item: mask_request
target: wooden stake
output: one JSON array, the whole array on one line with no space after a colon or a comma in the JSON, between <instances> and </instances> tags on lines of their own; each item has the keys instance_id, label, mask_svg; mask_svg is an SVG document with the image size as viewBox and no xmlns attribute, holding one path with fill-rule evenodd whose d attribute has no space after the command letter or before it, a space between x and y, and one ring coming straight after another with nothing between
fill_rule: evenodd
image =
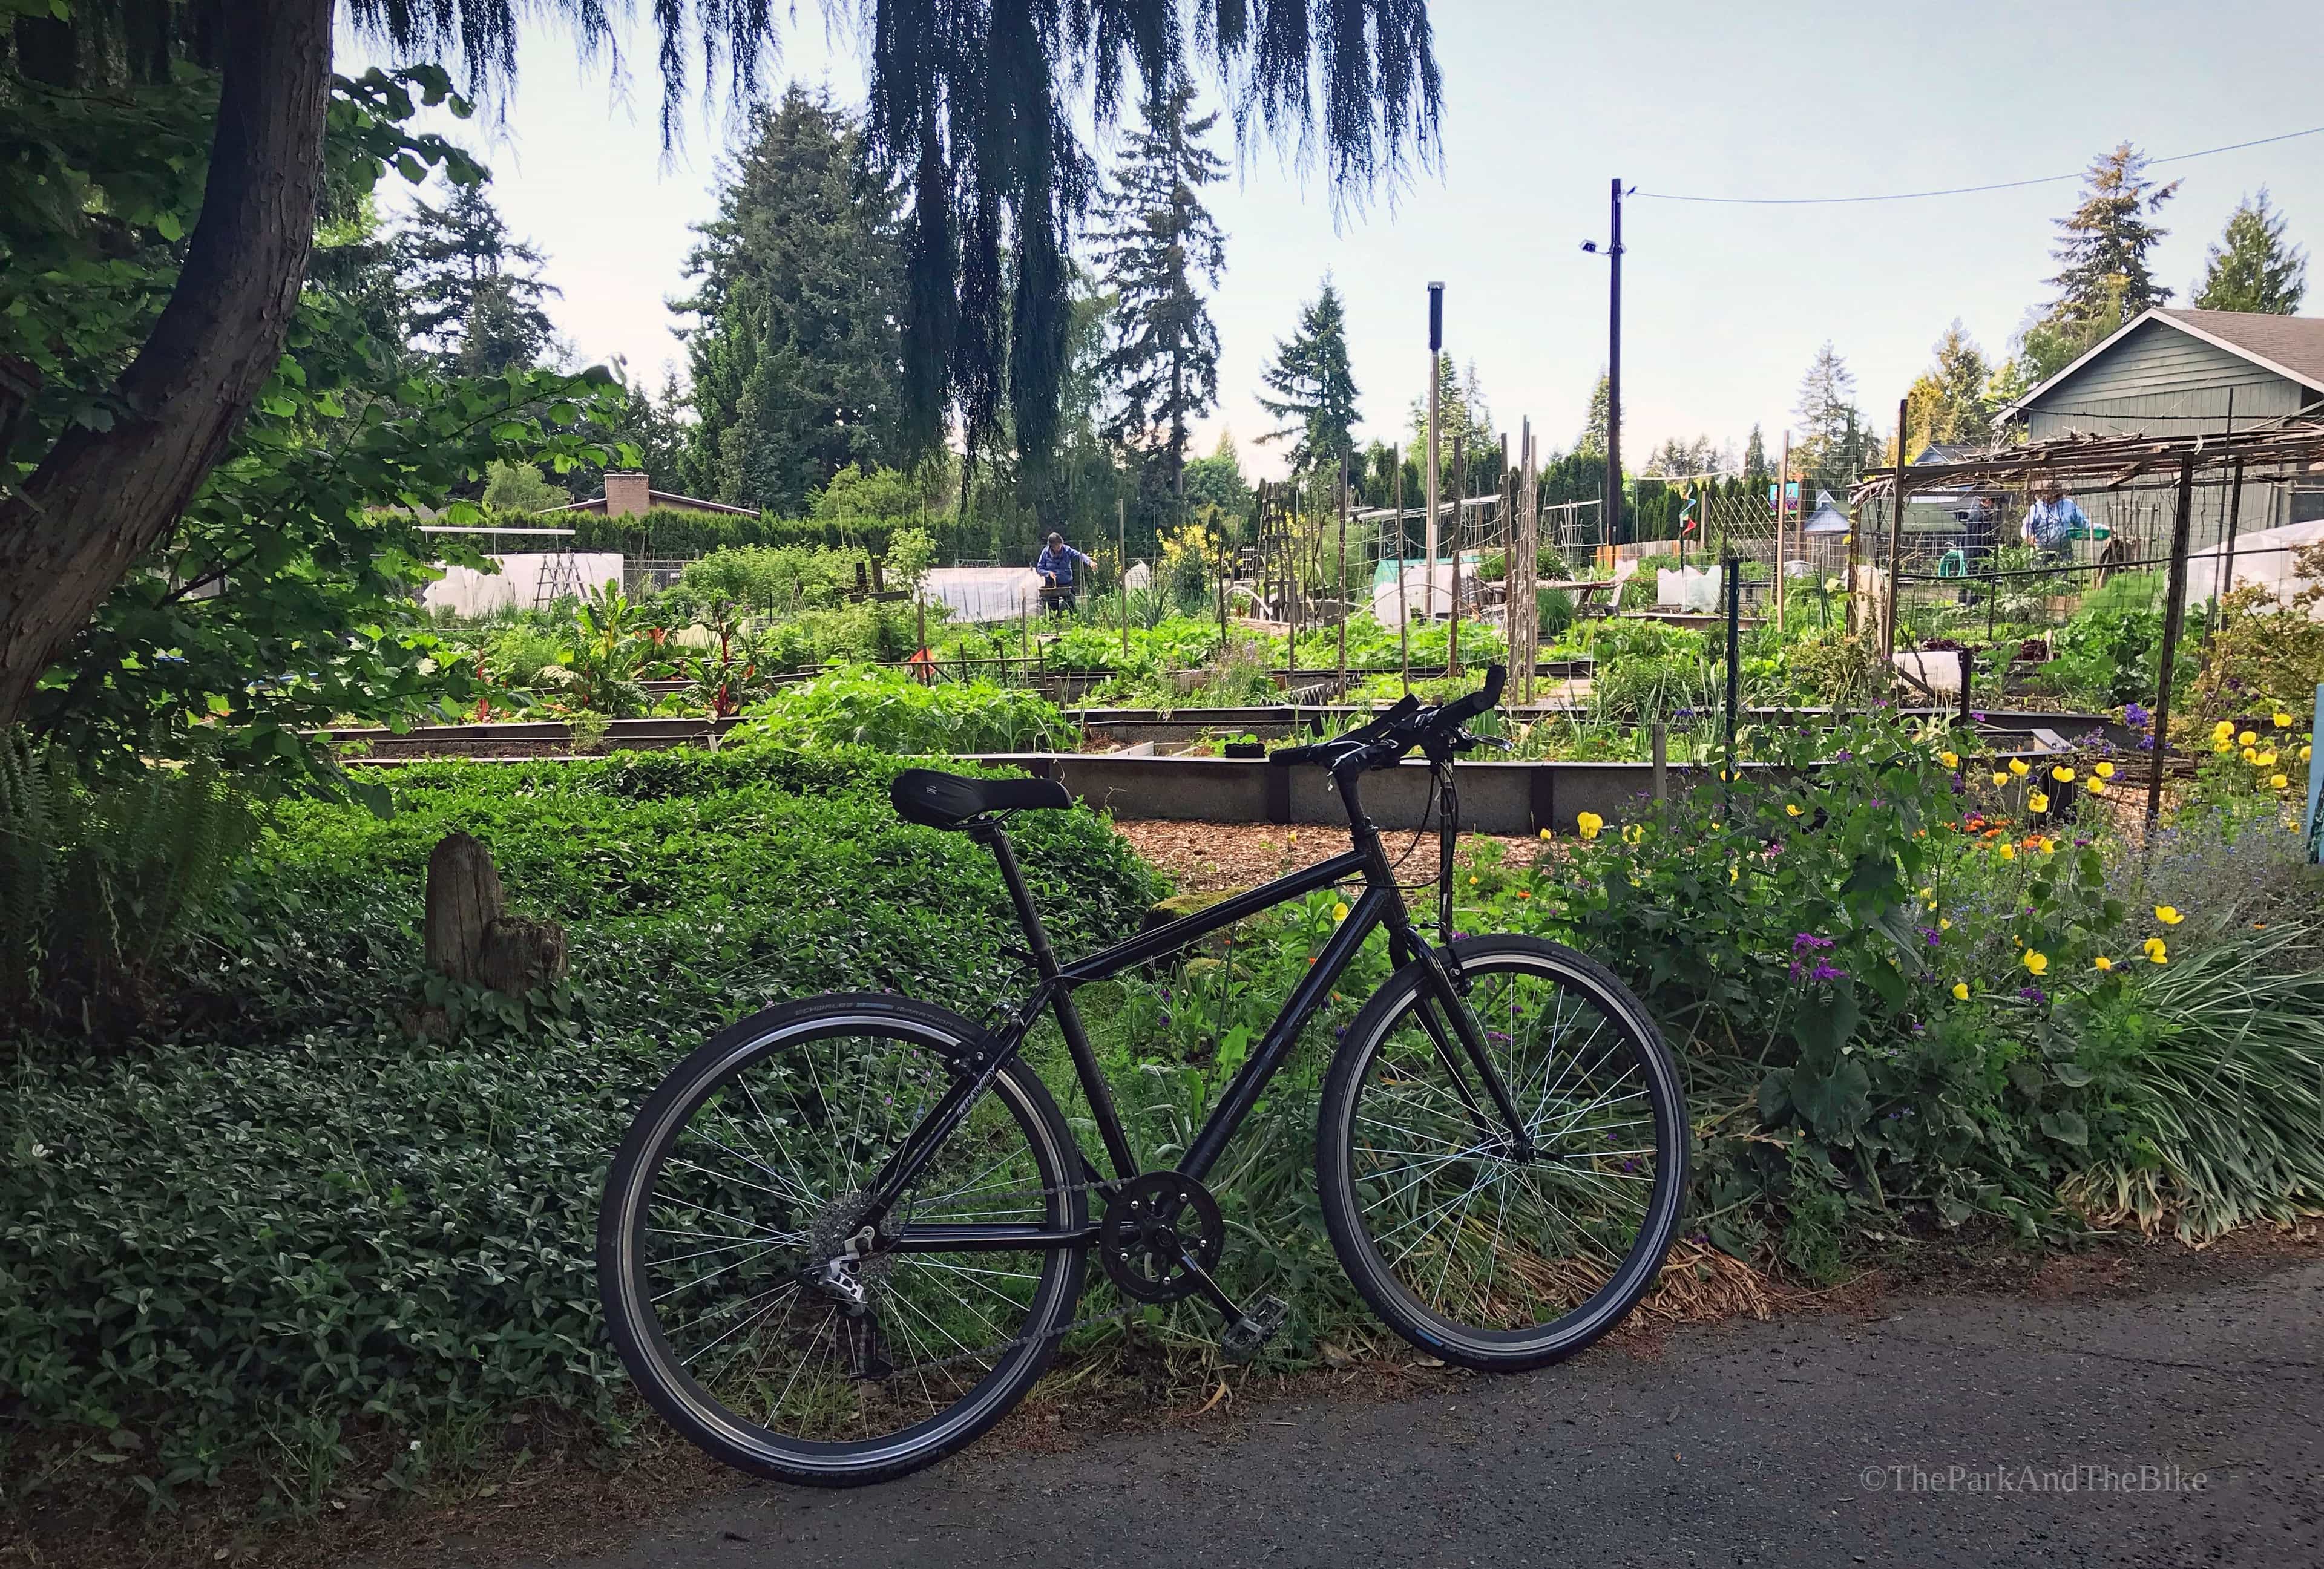
<instances>
[{"instance_id":1,"label":"wooden stake","mask_svg":"<svg viewBox=\"0 0 2324 1569\"><path fill-rule=\"evenodd\" d=\"M1348 697L1348 614L1349 581L1347 562L1348 522L1349 454L1343 452L1340 457L1338 505L1340 564L1339 581L1339 626L1338 670L1340 700L1344 706Z\"/></svg>"},{"instance_id":2,"label":"wooden stake","mask_svg":"<svg viewBox=\"0 0 2324 1569\"><path fill-rule=\"evenodd\" d=\"M1405 694L1408 696L1410 688L1408 622L1406 579L1408 571L1404 500L1404 478L1399 449L1390 447L1389 455L1394 475L1394 503L1396 514L1397 593L1401 678Z\"/></svg>"},{"instance_id":3,"label":"wooden stake","mask_svg":"<svg viewBox=\"0 0 2324 1569\"><path fill-rule=\"evenodd\" d=\"M1465 430L1453 438L1453 475L1450 556L1451 605L1448 630L1448 659L1446 675L1452 677L1462 674L1459 651L1462 523L1462 503L1466 486L1466 435Z\"/></svg>"},{"instance_id":4,"label":"wooden stake","mask_svg":"<svg viewBox=\"0 0 2324 1569\"><path fill-rule=\"evenodd\" d=\"M2152 767L2144 817L2149 849L2159 817L2164 765L2167 758L2173 666L2183 620L2183 598L2186 581L2194 484L2194 458L2181 458L2176 514L2173 527L2166 610L2158 669Z\"/></svg>"},{"instance_id":5,"label":"wooden stake","mask_svg":"<svg viewBox=\"0 0 2324 1569\"><path fill-rule=\"evenodd\" d=\"M1887 607L1884 654L1893 663L1901 609L1901 558L1903 521L1907 493L1908 400L1899 399L1892 513L1889 535L1887 573Z\"/></svg>"},{"instance_id":6,"label":"wooden stake","mask_svg":"<svg viewBox=\"0 0 2324 1569\"><path fill-rule=\"evenodd\" d=\"M1787 429L1783 434L1781 468L1778 475L1775 498L1776 555L1775 605L1778 632L1782 634L1785 626L1786 585L1785 581L1786 491L1789 483L1790 439Z\"/></svg>"}]
</instances>

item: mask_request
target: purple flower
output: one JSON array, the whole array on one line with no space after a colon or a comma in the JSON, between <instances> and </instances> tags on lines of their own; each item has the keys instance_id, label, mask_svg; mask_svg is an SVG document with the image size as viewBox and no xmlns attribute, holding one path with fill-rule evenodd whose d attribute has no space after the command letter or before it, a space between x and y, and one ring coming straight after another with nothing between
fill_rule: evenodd
<instances>
[{"instance_id":1,"label":"purple flower","mask_svg":"<svg viewBox=\"0 0 2324 1569\"><path fill-rule=\"evenodd\" d=\"M1939 928L1923 926L1915 928L1924 936L1927 946L1933 947L1940 946L1941 932Z\"/></svg>"},{"instance_id":2,"label":"purple flower","mask_svg":"<svg viewBox=\"0 0 2324 1569\"><path fill-rule=\"evenodd\" d=\"M1985 712L1978 711L1970 711L1969 717L1973 722L1981 723L1986 722L1987 716Z\"/></svg>"},{"instance_id":3,"label":"purple flower","mask_svg":"<svg viewBox=\"0 0 2324 1569\"><path fill-rule=\"evenodd\" d=\"M1852 761L1853 754L1851 749L1842 748L1836 754L1836 761L1842 762Z\"/></svg>"},{"instance_id":4,"label":"purple flower","mask_svg":"<svg viewBox=\"0 0 2324 1569\"><path fill-rule=\"evenodd\" d=\"M2152 722L2152 713L2135 700L2126 704L2125 717L2126 723L2134 727L2144 727Z\"/></svg>"},{"instance_id":5,"label":"purple flower","mask_svg":"<svg viewBox=\"0 0 2324 1569\"><path fill-rule=\"evenodd\" d=\"M2020 989L2018 995L2022 998L2037 1004L2046 1002L2046 993L2037 986L2029 985Z\"/></svg>"},{"instance_id":6,"label":"purple flower","mask_svg":"<svg viewBox=\"0 0 2324 1569\"><path fill-rule=\"evenodd\" d=\"M1836 945L1834 939L1805 932L1801 932L1794 935L1792 946L1794 955L1816 949L1828 949Z\"/></svg>"},{"instance_id":7,"label":"purple flower","mask_svg":"<svg viewBox=\"0 0 2324 1569\"><path fill-rule=\"evenodd\" d=\"M1837 968L1825 962L1820 960L1811 974L1811 979L1820 982L1828 982L1845 977L1848 973L1844 970Z\"/></svg>"}]
</instances>

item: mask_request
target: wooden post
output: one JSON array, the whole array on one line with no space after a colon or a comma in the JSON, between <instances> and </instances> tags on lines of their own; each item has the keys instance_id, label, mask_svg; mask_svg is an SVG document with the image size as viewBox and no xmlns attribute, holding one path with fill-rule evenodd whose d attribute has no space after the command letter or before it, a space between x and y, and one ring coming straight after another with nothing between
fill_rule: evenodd
<instances>
[{"instance_id":1,"label":"wooden post","mask_svg":"<svg viewBox=\"0 0 2324 1569\"><path fill-rule=\"evenodd\" d=\"M1451 526L1450 565L1451 602L1448 632L1447 678L1461 674L1459 649L1462 532L1462 503L1466 488L1466 431L1454 436L1453 453L1452 518Z\"/></svg>"},{"instance_id":2,"label":"wooden post","mask_svg":"<svg viewBox=\"0 0 2324 1569\"><path fill-rule=\"evenodd\" d=\"M1894 496L1888 543L1887 613L1885 635L1884 654L1893 665L1901 607L1901 558L1904 512L1906 502L1907 475L1908 400L1900 399L1898 406L1897 446L1894 474Z\"/></svg>"},{"instance_id":3,"label":"wooden post","mask_svg":"<svg viewBox=\"0 0 2324 1569\"><path fill-rule=\"evenodd\" d=\"M1667 804L1667 728L1665 721L1656 720L1651 725L1651 798L1658 809Z\"/></svg>"},{"instance_id":4,"label":"wooden post","mask_svg":"<svg viewBox=\"0 0 2324 1569\"><path fill-rule=\"evenodd\" d=\"M1787 429L1783 433L1781 467L1778 474L1775 497L1776 558L1775 603L1778 633L1783 633L1785 628L1786 583L1785 565L1786 514L1786 490L1789 481L1790 438Z\"/></svg>"},{"instance_id":5,"label":"wooden post","mask_svg":"<svg viewBox=\"0 0 2324 1569\"><path fill-rule=\"evenodd\" d=\"M2164 767L2169 749L2168 734L2173 669L2183 617L2183 603L2192 512L2194 458L2181 458L2176 514L2173 528L2165 614L2158 669L2152 768L2144 818L2150 845L2159 815Z\"/></svg>"},{"instance_id":6,"label":"wooden post","mask_svg":"<svg viewBox=\"0 0 2324 1569\"><path fill-rule=\"evenodd\" d=\"M1130 564L1127 557L1126 543L1126 499L1117 495L1118 544L1120 577L1119 586L1121 597L1121 649L1126 663L1130 647L1130 613L1127 581Z\"/></svg>"},{"instance_id":7,"label":"wooden post","mask_svg":"<svg viewBox=\"0 0 2324 1569\"><path fill-rule=\"evenodd\" d=\"M1389 455L1394 475L1394 504L1396 516L1397 592L1401 678L1405 695L1410 691L1407 581L1408 567L1404 497L1404 479L1400 451L1391 446Z\"/></svg>"},{"instance_id":8,"label":"wooden post","mask_svg":"<svg viewBox=\"0 0 2324 1569\"><path fill-rule=\"evenodd\" d=\"M1737 731L1739 714L1739 562L1731 555L1726 558L1724 575L1727 601L1726 650L1727 668L1725 706L1725 763L1723 782L1730 790L1736 766Z\"/></svg>"}]
</instances>

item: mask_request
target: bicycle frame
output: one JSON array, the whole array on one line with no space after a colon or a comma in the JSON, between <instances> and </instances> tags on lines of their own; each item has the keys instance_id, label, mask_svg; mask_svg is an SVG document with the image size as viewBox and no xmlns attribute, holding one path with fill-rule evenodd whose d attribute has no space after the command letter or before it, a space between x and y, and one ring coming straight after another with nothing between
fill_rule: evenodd
<instances>
[{"instance_id":1,"label":"bicycle frame","mask_svg":"<svg viewBox=\"0 0 2324 1569\"><path fill-rule=\"evenodd\" d=\"M1492 1063L1474 1019L1462 1001L1456 973L1413 927L1375 826L1362 816L1352 775L1338 780L1351 819L1355 848L1068 964L1058 964L1008 838L999 822L973 825L969 831L994 852L1040 979L1008 1018L988 1032L948 1090L872 1184L866 1223L876 1227L1029 1034L1045 1010L1054 1012L1118 1181L1139 1176L1139 1167L1071 995L1074 989L1170 955L1254 914L1360 876L1368 885L1225 1090L1175 1168L1199 1182L1207 1175L1374 928L1387 927L1394 964L1422 963L1429 983L1419 1017L1461 1100L1482 1132L1489 1132L1492 1120L1459 1069L1463 1059L1483 1083L1499 1121L1521 1156L1531 1152L1523 1121ZM1095 1241L1096 1225L1063 1230L1022 1223L908 1224L887 1243L897 1251L994 1251ZM1084 1155L1084 1176L1102 1187L1105 1179ZM1450 1032L1427 1007L1432 1001L1452 1021Z\"/></svg>"}]
</instances>

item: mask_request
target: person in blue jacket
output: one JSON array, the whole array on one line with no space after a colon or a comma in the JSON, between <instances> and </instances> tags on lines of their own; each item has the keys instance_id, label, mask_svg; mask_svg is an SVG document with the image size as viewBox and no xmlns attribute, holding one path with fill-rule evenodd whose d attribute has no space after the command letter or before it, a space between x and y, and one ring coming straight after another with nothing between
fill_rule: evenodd
<instances>
[{"instance_id":1,"label":"person in blue jacket","mask_svg":"<svg viewBox=\"0 0 2324 1569\"><path fill-rule=\"evenodd\" d=\"M1061 614L1070 607L1075 596L1075 563L1093 568L1097 565L1091 557L1065 544L1061 534L1052 531L1032 566L1040 578L1040 591L1045 605L1053 614Z\"/></svg>"},{"instance_id":2,"label":"person in blue jacket","mask_svg":"<svg viewBox=\"0 0 2324 1569\"><path fill-rule=\"evenodd\" d=\"M2023 521L2022 533L2025 541L2034 547L2043 561L2063 560L2070 554L2070 541L2078 529L2087 536L2090 521L2076 503L2065 494L2062 482L2052 476L2042 481Z\"/></svg>"}]
</instances>

